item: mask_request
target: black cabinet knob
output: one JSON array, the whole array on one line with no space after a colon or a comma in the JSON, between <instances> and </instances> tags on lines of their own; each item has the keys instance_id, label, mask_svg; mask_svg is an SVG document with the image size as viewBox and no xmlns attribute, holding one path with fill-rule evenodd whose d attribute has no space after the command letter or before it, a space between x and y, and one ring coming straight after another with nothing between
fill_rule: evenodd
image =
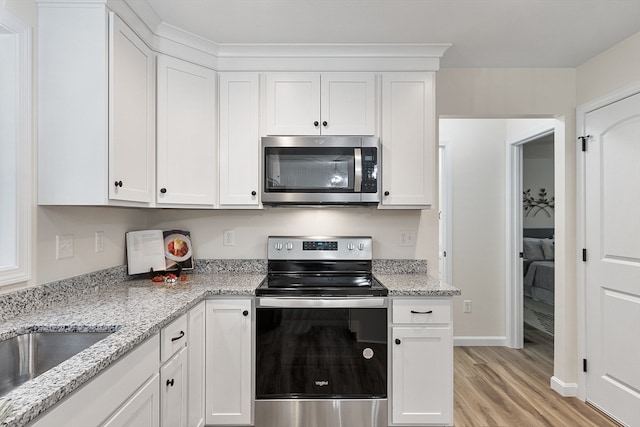
<instances>
[{"instance_id":1,"label":"black cabinet knob","mask_svg":"<svg viewBox=\"0 0 640 427\"><path fill-rule=\"evenodd\" d=\"M256 194L256 191L252 191L251 194L252 196L256 196L257 192Z\"/></svg>"},{"instance_id":2,"label":"black cabinet knob","mask_svg":"<svg viewBox=\"0 0 640 427\"><path fill-rule=\"evenodd\" d=\"M167 191L167 189L165 188L161 188L160 191L160 193L165 194Z\"/></svg>"},{"instance_id":3,"label":"black cabinet knob","mask_svg":"<svg viewBox=\"0 0 640 427\"><path fill-rule=\"evenodd\" d=\"M114 187L121 187L123 186L123 182L121 181L115 181L114 185L116 186Z\"/></svg>"},{"instance_id":4,"label":"black cabinet knob","mask_svg":"<svg viewBox=\"0 0 640 427\"><path fill-rule=\"evenodd\" d=\"M242 313L242 315L246 317L247 316L249 315L249 311L248 310L244 310Z\"/></svg>"},{"instance_id":5,"label":"black cabinet knob","mask_svg":"<svg viewBox=\"0 0 640 427\"><path fill-rule=\"evenodd\" d=\"M327 127L328 126L328 122L327 121L323 121L322 123L324 127Z\"/></svg>"},{"instance_id":6,"label":"black cabinet knob","mask_svg":"<svg viewBox=\"0 0 640 427\"><path fill-rule=\"evenodd\" d=\"M314 121L314 127L316 127L320 124L319 123L318 121Z\"/></svg>"},{"instance_id":7,"label":"black cabinet knob","mask_svg":"<svg viewBox=\"0 0 640 427\"><path fill-rule=\"evenodd\" d=\"M385 191L384 194L384 196L389 196L390 192L389 194L389 191Z\"/></svg>"},{"instance_id":8,"label":"black cabinet knob","mask_svg":"<svg viewBox=\"0 0 640 427\"><path fill-rule=\"evenodd\" d=\"M166 381L166 385L169 386L173 387L174 383L174 379L173 378L171 379Z\"/></svg>"},{"instance_id":9,"label":"black cabinet knob","mask_svg":"<svg viewBox=\"0 0 640 427\"><path fill-rule=\"evenodd\" d=\"M401 340L399 339L395 339L395 344L399 345L400 343L401 345Z\"/></svg>"}]
</instances>

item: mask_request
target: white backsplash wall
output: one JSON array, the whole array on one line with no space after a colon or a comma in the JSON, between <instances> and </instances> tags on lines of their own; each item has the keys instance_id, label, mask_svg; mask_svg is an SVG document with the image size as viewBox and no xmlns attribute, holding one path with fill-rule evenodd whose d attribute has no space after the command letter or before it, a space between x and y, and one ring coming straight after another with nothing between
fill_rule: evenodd
<instances>
[{"instance_id":1,"label":"white backsplash wall","mask_svg":"<svg viewBox=\"0 0 640 427\"><path fill-rule=\"evenodd\" d=\"M209 259L265 259L267 254L266 240L269 235L369 235L373 237L374 247L374 258L393 259L427 259L431 274L437 274L437 220L437 213L433 210L424 211L416 210L380 210L372 208L269 208L262 210L207 211L191 210L154 210L149 212L149 228L168 229L184 229L190 231L196 258ZM412 247L399 247L399 231L412 231L416 233L416 245ZM235 246L223 246L223 234L225 230L233 230L235 241Z\"/></svg>"},{"instance_id":2,"label":"white backsplash wall","mask_svg":"<svg viewBox=\"0 0 640 427\"><path fill-rule=\"evenodd\" d=\"M35 259L35 275L32 279L33 284L40 284L126 264L125 249L125 232L147 228L147 210L131 208L95 207L59 207L36 207L37 230L34 247ZM69 235L73 235L73 257L56 260L56 235ZM95 231L103 231L103 252L95 252Z\"/></svg>"}]
</instances>

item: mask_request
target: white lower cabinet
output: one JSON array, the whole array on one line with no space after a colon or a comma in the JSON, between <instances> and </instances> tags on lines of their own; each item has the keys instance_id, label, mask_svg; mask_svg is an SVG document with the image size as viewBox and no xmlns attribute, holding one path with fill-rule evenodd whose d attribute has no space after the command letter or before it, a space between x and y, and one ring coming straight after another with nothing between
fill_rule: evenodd
<instances>
[{"instance_id":1,"label":"white lower cabinet","mask_svg":"<svg viewBox=\"0 0 640 427\"><path fill-rule=\"evenodd\" d=\"M185 427L187 424L187 369L188 347L183 347L180 351L173 356L169 361L162 366L160 370L161 410L161 421L160 425L163 427Z\"/></svg>"},{"instance_id":2,"label":"white lower cabinet","mask_svg":"<svg viewBox=\"0 0 640 427\"><path fill-rule=\"evenodd\" d=\"M150 426L155 427L159 425L159 403L158 372L160 356L158 335L156 334L120 360L35 420L29 427L86 427L107 425L111 427L121 425L146 427Z\"/></svg>"},{"instance_id":3,"label":"white lower cabinet","mask_svg":"<svg viewBox=\"0 0 640 427\"><path fill-rule=\"evenodd\" d=\"M157 427L160 425L159 420L159 390L160 374L155 374L124 404L101 426L106 427Z\"/></svg>"},{"instance_id":4,"label":"white lower cabinet","mask_svg":"<svg viewBox=\"0 0 640 427\"><path fill-rule=\"evenodd\" d=\"M434 298L432 299L396 299L392 300L391 357L391 425L453 425L453 355L450 298Z\"/></svg>"},{"instance_id":5,"label":"white lower cabinet","mask_svg":"<svg viewBox=\"0 0 640 427\"><path fill-rule=\"evenodd\" d=\"M252 311L250 299L214 299L206 302L206 419L206 425L248 425L252 424L252 346Z\"/></svg>"}]
</instances>

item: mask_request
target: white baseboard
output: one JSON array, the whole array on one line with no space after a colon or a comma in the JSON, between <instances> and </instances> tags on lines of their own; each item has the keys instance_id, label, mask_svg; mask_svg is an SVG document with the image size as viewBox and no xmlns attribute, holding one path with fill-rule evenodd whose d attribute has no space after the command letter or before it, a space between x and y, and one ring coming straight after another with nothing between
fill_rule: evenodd
<instances>
[{"instance_id":1,"label":"white baseboard","mask_svg":"<svg viewBox=\"0 0 640 427\"><path fill-rule=\"evenodd\" d=\"M506 337L504 336L458 336L453 339L454 346L507 346Z\"/></svg>"},{"instance_id":2,"label":"white baseboard","mask_svg":"<svg viewBox=\"0 0 640 427\"><path fill-rule=\"evenodd\" d=\"M559 394L564 397L576 397L578 394L578 387L577 383L565 383L556 377L552 376L550 382L551 388Z\"/></svg>"}]
</instances>

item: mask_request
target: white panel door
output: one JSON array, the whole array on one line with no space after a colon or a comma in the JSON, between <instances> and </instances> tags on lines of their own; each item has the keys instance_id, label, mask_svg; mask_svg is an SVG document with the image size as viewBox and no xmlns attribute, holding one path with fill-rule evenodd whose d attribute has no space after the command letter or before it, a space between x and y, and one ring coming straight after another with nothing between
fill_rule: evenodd
<instances>
[{"instance_id":1,"label":"white panel door","mask_svg":"<svg viewBox=\"0 0 640 427\"><path fill-rule=\"evenodd\" d=\"M404 327L392 327L392 423L397 424L426 424L449 425L453 419L452 397L453 391L452 345L450 328Z\"/></svg>"},{"instance_id":2,"label":"white panel door","mask_svg":"<svg viewBox=\"0 0 640 427\"><path fill-rule=\"evenodd\" d=\"M320 74L314 73L268 73L266 79L267 84L266 93L266 115L267 119L266 130L268 135L320 135Z\"/></svg>"},{"instance_id":3,"label":"white panel door","mask_svg":"<svg viewBox=\"0 0 640 427\"><path fill-rule=\"evenodd\" d=\"M435 193L437 148L435 142L435 73L384 73L382 77L382 201L383 207L430 207L434 202Z\"/></svg>"},{"instance_id":4,"label":"white panel door","mask_svg":"<svg viewBox=\"0 0 640 427\"><path fill-rule=\"evenodd\" d=\"M154 187L155 129L155 103L154 54L146 44L119 18L110 12L109 80L109 198L116 200L151 202Z\"/></svg>"},{"instance_id":5,"label":"white panel door","mask_svg":"<svg viewBox=\"0 0 640 427\"><path fill-rule=\"evenodd\" d=\"M160 399L159 380L160 375L156 373L139 389L106 421L100 426L105 427L158 427L160 415L159 404Z\"/></svg>"},{"instance_id":6,"label":"white panel door","mask_svg":"<svg viewBox=\"0 0 640 427\"><path fill-rule=\"evenodd\" d=\"M321 134L326 135L375 135L375 77L373 73L322 73L321 78Z\"/></svg>"},{"instance_id":7,"label":"white panel door","mask_svg":"<svg viewBox=\"0 0 640 427\"><path fill-rule=\"evenodd\" d=\"M188 347L185 347L177 353L166 363L160 368L161 408L160 426L164 427L185 427L187 422L187 396L188 378L187 374L188 354Z\"/></svg>"},{"instance_id":8,"label":"white panel door","mask_svg":"<svg viewBox=\"0 0 640 427\"><path fill-rule=\"evenodd\" d=\"M630 426L640 426L640 93L588 113L585 118L586 133L590 136L585 156L586 212L585 216L587 257L586 272L587 306L586 310L587 374L587 400L624 424Z\"/></svg>"},{"instance_id":9,"label":"white panel door","mask_svg":"<svg viewBox=\"0 0 640 427\"><path fill-rule=\"evenodd\" d=\"M251 424L252 418L252 406L253 396L252 392L251 335L251 301L247 299L235 300L218 299L207 301L206 312L206 425L244 425Z\"/></svg>"},{"instance_id":10,"label":"white panel door","mask_svg":"<svg viewBox=\"0 0 640 427\"><path fill-rule=\"evenodd\" d=\"M259 92L259 78L258 73L221 73L219 77L220 91L219 97L220 127L220 206L225 207L231 206L238 207L258 207L259 203L258 193L260 189L259 176L260 141L258 125L259 112L258 108Z\"/></svg>"},{"instance_id":11,"label":"white panel door","mask_svg":"<svg viewBox=\"0 0 640 427\"><path fill-rule=\"evenodd\" d=\"M156 199L158 204L214 205L215 201L216 187L216 71L171 57L162 55L158 57L158 96L157 109L158 126L157 161L157 192Z\"/></svg>"}]
</instances>

